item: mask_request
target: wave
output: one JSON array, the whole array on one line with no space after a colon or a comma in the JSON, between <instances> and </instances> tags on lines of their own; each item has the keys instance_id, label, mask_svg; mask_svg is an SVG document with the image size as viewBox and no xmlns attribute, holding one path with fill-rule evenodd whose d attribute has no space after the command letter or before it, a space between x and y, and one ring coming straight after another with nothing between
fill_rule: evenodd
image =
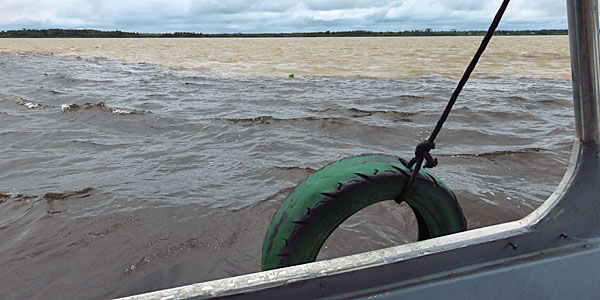
<instances>
[{"instance_id":1,"label":"wave","mask_svg":"<svg viewBox=\"0 0 600 300\"><path fill-rule=\"evenodd\" d=\"M82 105L76 104L62 104L60 108L62 112L74 112L80 110L99 109L103 111L110 112L116 114L141 114L148 113L148 111L142 110L130 109L124 108L110 107L106 105L104 101L97 103L86 103Z\"/></svg>"},{"instance_id":2,"label":"wave","mask_svg":"<svg viewBox=\"0 0 600 300\"><path fill-rule=\"evenodd\" d=\"M25 200L38 198L39 199L44 199L48 202L57 200L61 200L73 197L78 198L85 198L90 196L96 189L92 187L88 187L83 189L74 191L62 192L48 192L42 195L36 195L36 196L17 193L0 193L0 204L8 200L8 199L12 199L16 201L20 201Z\"/></svg>"},{"instance_id":3,"label":"wave","mask_svg":"<svg viewBox=\"0 0 600 300\"><path fill-rule=\"evenodd\" d=\"M53 105L36 102L26 99L22 98L18 98L14 101L18 104L24 106L29 109L56 109L60 108L61 112L73 112L81 110L99 109L106 112L110 112L116 114L141 114L150 113L149 111L145 110L130 109L126 108L112 107L106 105L104 101L97 103L73 104L61 104L60 107Z\"/></svg>"},{"instance_id":4,"label":"wave","mask_svg":"<svg viewBox=\"0 0 600 300\"><path fill-rule=\"evenodd\" d=\"M533 147L529 148L525 148L512 150L502 150L486 152L478 153L472 153L450 154L440 154L437 156L465 157L482 157L486 158L505 155L516 154L524 154L540 152L546 152L551 150L542 148Z\"/></svg>"},{"instance_id":5,"label":"wave","mask_svg":"<svg viewBox=\"0 0 600 300\"><path fill-rule=\"evenodd\" d=\"M275 117L268 115L264 116L260 116L251 118L224 118L220 119L223 120L233 122L235 123L240 122L264 122L274 120L283 120L281 119L276 119Z\"/></svg>"},{"instance_id":6,"label":"wave","mask_svg":"<svg viewBox=\"0 0 600 300\"><path fill-rule=\"evenodd\" d=\"M21 201L30 199L35 198L34 196L22 195L24 194L16 193L12 194L4 193L0 193L0 204L6 202L11 199L15 201Z\"/></svg>"},{"instance_id":7,"label":"wave","mask_svg":"<svg viewBox=\"0 0 600 300\"><path fill-rule=\"evenodd\" d=\"M569 55L561 53L523 53L521 57L538 59L541 58L545 58L554 60L569 59L570 57Z\"/></svg>"},{"instance_id":8,"label":"wave","mask_svg":"<svg viewBox=\"0 0 600 300\"><path fill-rule=\"evenodd\" d=\"M331 108L327 108L322 110L317 110L311 109L310 111L317 113L329 113L334 112L346 115L349 115L356 118L361 117L369 116L377 114L386 114L399 116L404 117L409 117L414 116L418 114L417 112L409 112L390 110L373 110L363 109L353 107L346 109Z\"/></svg>"},{"instance_id":9,"label":"wave","mask_svg":"<svg viewBox=\"0 0 600 300\"><path fill-rule=\"evenodd\" d=\"M408 117L413 116L418 114L415 112L406 112L390 110L368 110L355 108L351 108L347 110L355 114L354 117L360 117L369 116L377 114L387 114L404 117Z\"/></svg>"},{"instance_id":10,"label":"wave","mask_svg":"<svg viewBox=\"0 0 600 300\"><path fill-rule=\"evenodd\" d=\"M46 91L52 94L63 94L65 93L55 90L49 89L42 87L38 88L38 90L41 90Z\"/></svg>"},{"instance_id":11,"label":"wave","mask_svg":"<svg viewBox=\"0 0 600 300\"><path fill-rule=\"evenodd\" d=\"M40 203L44 203L48 206L44 210L44 212L50 215L62 213L66 209L55 209L55 205L54 201L67 199L72 198L80 199L89 197L96 189L90 187L80 190L76 191L64 192L49 192L39 196L24 195L19 193L12 194L8 194L0 193L0 204L7 203L16 203L20 202L31 201L32 207ZM9 225L12 221L8 222L10 223L5 223L4 226L0 226L0 229Z\"/></svg>"},{"instance_id":12,"label":"wave","mask_svg":"<svg viewBox=\"0 0 600 300\"><path fill-rule=\"evenodd\" d=\"M220 118L219 120L229 121L235 123L248 123L267 124L271 122L290 121L328 121L336 123L343 123L343 118L327 117L319 117L311 116L291 118L279 118L269 115L265 115L263 116L254 117L248 118Z\"/></svg>"},{"instance_id":13,"label":"wave","mask_svg":"<svg viewBox=\"0 0 600 300\"><path fill-rule=\"evenodd\" d=\"M355 108L342 109L330 108L319 110L310 109L309 111L322 114L326 113L330 115L339 115L337 116L310 116L286 118L281 118L270 115L264 115L255 117L243 118L222 118L218 119L235 123L250 123L267 124L272 122L287 121L326 121L334 123L347 123L348 118L354 119L371 116L379 114L387 114L391 116L396 120L408 122L412 121L409 117L417 115L417 112L406 112L390 110L370 110Z\"/></svg>"},{"instance_id":14,"label":"wave","mask_svg":"<svg viewBox=\"0 0 600 300\"><path fill-rule=\"evenodd\" d=\"M317 170L308 167L304 167L286 166L275 166L276 169L288 171L305 171L311 174L316 172Z\"/></svg>"},{"instance_id":15,"label":"wave","mask_svg":"<svg viewBox=\"0 0 600 300\"><path fill-rule=\"evenodd\" d=\"M84 198L89 197L92 192L96 189L92 187L88 187L81 190L61 193L59 192L50 192L46 193L41 197L49 202L57 200L61 200L73 197L78 198Z\"/></svg>"},{"instance_id":16,"label":"wave","mask_svg":"<svg viewBox=\"0 0 600 300\"><path fill-rule=\"evenodd\" d=\"M29 109L40 109L51 108L55 108L57 107L52 105L34 102L23 98L18 98L14 101L18 104L24 106Z\"/></svg>"},{"instance_id":17,"label":"wave","mask_svg":"<svg viewBox=\"0 0 600 300\"><path fill-rule=\"evenodd\" d=\"M7 201L8 199L12 198L12 196L7 194L0 193L0 204L1 204Z\"/></svg>"},{"instance_id":18,"label":"wave","mask_svg":"<svg viewBox=\"0 0 600 300\"><path fill-rule=\"evenodd\" d=\"M90 140L83 140L75 139L77 140L72 140L71 142L81 147L91 147L95 148L100 147L111 148L115 148L126 147L130 144L122 143L106 144L97 142Z\"/></svg>"},{"instance_id":19,"label":"wave","mask_svg":"<svg viewBox=\"0 0 600 300\"><path fill-rule=\"evenodd\" d=\"M45 213L50 214L58 214L63 212L64 210L59 210L54 208L54 201L67 199L71 198L75 198L79 199L89 197L95 189L90 187L81 190L66 192L49 192L44 194L40 196L36 196L26 195L18 193L12 194L0 193L0 204L7 203L15 203L33 200L31 203L41 203L38 201L45 201L46 205L48 205L47 209L45 209Z\"/></svg>"}]
</instances>

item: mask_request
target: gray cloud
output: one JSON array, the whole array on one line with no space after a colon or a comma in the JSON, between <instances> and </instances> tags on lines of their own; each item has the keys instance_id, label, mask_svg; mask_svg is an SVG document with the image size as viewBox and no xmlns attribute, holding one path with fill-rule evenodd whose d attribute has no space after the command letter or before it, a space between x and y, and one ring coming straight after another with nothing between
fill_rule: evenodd
<instances>
[{"instance_id":1,"label":"gray cloud","mask_svg":"<svg viewBox=\"0 0 600 300\"><path fill-rule=\"evenodd\" d=\"M501 1L461 0L398 0L394 1L372 0L265 0L261 1L227 0L172 0L168 1L150 0L143 1L117 0L96 1L90 0L64 0L60 1L42 0L3 0L0 4L0 30L27 28L92 28L106 30L119 30L143 32L163 32L186 31L211 33L226 32L285 32L354 30L393 31L431 28L436 30L459 29L486 29ZM512 0L500 27L504 29L525 29L566 28L566 14L564 1L548 0Z\"/></svg>"}]
</instances>

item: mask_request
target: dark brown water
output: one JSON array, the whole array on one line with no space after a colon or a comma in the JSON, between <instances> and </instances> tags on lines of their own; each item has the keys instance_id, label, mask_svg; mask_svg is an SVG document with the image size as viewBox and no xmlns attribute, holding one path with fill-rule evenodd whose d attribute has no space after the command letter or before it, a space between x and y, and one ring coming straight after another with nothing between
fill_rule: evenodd
<instances>
[{"instance_id":1,"label":"dark brown water","mask_svg":"<svg viewBox=\"0 0 600 300\"><path fill-rule=\"evenodd\" d=\"M63 58L48 54L0 53L0 292L0 299L100 299L127 295L259 271L261 246L270 218L292 188L310 174L330 162L351 155L379 152L410 158L415 145L428 135L457 81L442 75L395 78L360 78L309 76L295 78L260 76L218 76L191 69L171 69L145 63L122 64L120 60ZM517 219L529 213L551 194L566 169L574 132L570 81L564 78L506 77L476 77L469 82L439 138L434 153L441 163L432 171L456 192L471 228ZM415 227L405 207L390 203L377 204L347 221L328 242L319 257L328 258L401 244L415 238Z\"/></svg>"}]
</instances>

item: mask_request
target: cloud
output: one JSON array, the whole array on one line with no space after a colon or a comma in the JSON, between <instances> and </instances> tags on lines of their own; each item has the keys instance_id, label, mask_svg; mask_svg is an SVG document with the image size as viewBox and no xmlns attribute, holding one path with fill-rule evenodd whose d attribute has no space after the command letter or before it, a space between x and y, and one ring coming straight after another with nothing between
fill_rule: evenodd
<instances>
[{"instance_id":1,"label":"cloud","mask_svg":"<svg viewBox=\"0 0 600 300\"><path fill-rule=\"evenodd\" d=\"M226 32L272 32L335 31L360 29L378 31L394 31L431 28L435 30L458 29L486 29L501 1L461 0L395 0L390 1L376 0L265 0L261 1L243 0L172 0L168 1L160 0L133 1L129 0L63 0L59 1L47 0L3 0L0 4L0 30L27 28L92 28L106 30L119 30L143 32L163 32L188 31L209 33ZM548 0L512 0L499 28L508 29L566 28L566 11L564 1Z\"/></svg>"}]
</instances>

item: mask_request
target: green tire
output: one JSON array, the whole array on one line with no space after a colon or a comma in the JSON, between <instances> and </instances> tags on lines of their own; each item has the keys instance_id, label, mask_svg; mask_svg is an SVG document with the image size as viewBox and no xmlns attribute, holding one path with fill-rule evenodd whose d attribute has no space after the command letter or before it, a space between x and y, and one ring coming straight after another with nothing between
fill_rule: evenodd
<instances>
[{"instance_id":1,"label":"green tire","mask_svg":"<svg viewBox=\"0 0 600 300\"><path fill-rule=\"evenodd\" d=\"M396 156L380 154L368 154L345 158L326 166L308 177L304 182L300 183L284 201L275 214L267 230L262 250L262 270L268 270L311 262L315 261L321 247L333 231L348 218L360 210L372 204L386 200L392 200L402 192L410 176L410 172ZM418 225L418 239L423 240L466 230L466 220L453 192L438 179L428 172L421 170L411 193L404 199L415 214Z\"/></svg>"}]
</instances>

